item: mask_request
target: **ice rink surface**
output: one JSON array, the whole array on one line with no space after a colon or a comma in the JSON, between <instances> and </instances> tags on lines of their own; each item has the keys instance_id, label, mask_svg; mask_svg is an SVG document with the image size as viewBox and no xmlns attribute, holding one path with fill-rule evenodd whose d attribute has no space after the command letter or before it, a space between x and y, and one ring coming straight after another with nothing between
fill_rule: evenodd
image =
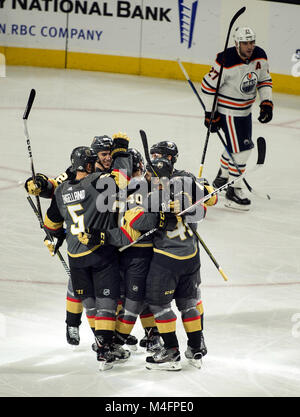
<instances>
[{"instance_id":1,"label":"ice rink surface","mask_svg":"<svg viewBox=\"0 0 300 417\"><path fill-rule=\"evenodd\" d=\"M146 130L150 145L160 140L175 140L179 149L178 167L198 174L206 132L203 122L203 111L187 82L116 74L23 67L7 67L7 78L1 78L0 125L1 154L0 173L1 270L0 275L1 300L0 307L0 397L120 396L155 397L294 397L300 395L300 196L299 169L300 139L300 97L274 94L274 117L271 123L263 125L258 122L258 103L253 110L253 140L262 135L267 141L266 161L262 169L245 176L253 189L271 196L271 201L244 191L252 201L251 212L235 212L224 207L224 197L220 197L218 205L209 209L206 218L198 227L199 233L229 278L226 283L202 248L202 296L205 312L205 335L208 351L201 370L191 367L182 357L182 372L146 371L145 354L141 348L124 364L115 366L112 370L100 373L91 345L93 339L85 317L81 326L81 345L75 352L71 350L65 340L65 303L67 276L58 259L51 258L43 244L44 235L26 199L26 192L17 184L31 175L22 117L31 88L36 88L37 94L28 123L35 169L51 176L57 175L69 167L69 155L75 146L91 144L92 136L126 131L131 138L131 146L143 150L138 130ZM211 134L202 175L212 181L217 173L222 146L217 135ZM185 333L179 316L177 325L182 355L186 347ZM143 331L139 320L132 333L141 339ZM253 150L248 166L256 165L257 152ZM42 205L44 214L49 202L43 199Z\"/></svg>"}]
</instances>

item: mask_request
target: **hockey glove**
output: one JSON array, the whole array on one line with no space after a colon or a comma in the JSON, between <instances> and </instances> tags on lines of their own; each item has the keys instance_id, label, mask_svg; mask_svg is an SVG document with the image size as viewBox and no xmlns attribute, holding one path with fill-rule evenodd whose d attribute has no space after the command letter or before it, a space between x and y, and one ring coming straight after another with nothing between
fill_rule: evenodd
<instances>
[{"instance_id":1,"label":"hockey glove","mask_svg":"<svg viewBox=\"0 0 300 417\"><path fill-rule=\"evenodd\" d=\"M97 245L101 245L99 246L105 245L107 236L105 231L106 230L89 228L84 231L86 232L80 232L77 237L80 242L85 245L92 245L96 246Z\"/></svg>"},{"instance_id":2,"label":"hockey glove","mask_svg":"<svg viewBox=\"0 0 300 417\"><path fill-rule=\"evenodd\" d=\"M174 213L166 212L161 212L163 211L159 212L158 224L157 226L160 231L171 231L175 229L178 221L177 217Z\"/></svg>"},{"instance_id":3,"label":"hockey glove","mask_svg":"<svg viewBox=\"0 0 300 417\"><path fill-rule=\"evenodd\" d=\"M28 193L35 196L39 196L42 192L46 191L48 186L48 177L42 174L38 173L35 178L37 180L34 182L32 177L28 178L25 183L24 187Z\"/></svg>"},{"instance_id":4,"label":"hockey glove","mask_svg":"<svg viewBox=\"0 0 300 417\"><path fill-rule=\"evenodd\" d=\"M211 133L215 133L216 132L220 129L221 125L221 123L220 125L221 119L220 114L216 111L215 110L214 117L211 123ZM205 112L205 116L204 123L207 128L209 127L209 124L211 116L211 112Z\"/></svg>"},{"instance_id":5,"label":"hockey glove","mask_svg":"<svg viewBox=\"0 0 300 417\"><path fill-rule=\"evenodd\" d=\"M262 123L267 123L271 121L273 116L273 105L272 101L266 100L264 101L262 101L260 105L260 114L258 118L258 120Z\"/></svg>"},{"instance_id":6,"label":"hockey glove","mask_svg":"<svg viewBox=\"0 0 300 417\"><path fill-rule=\"evenodd\" d=\"M44 241L45 246L47 247L49 251L51 256L54 256L62 245L66 237L66 230L63 228L62 228L57 231L53 233L52 234L53 237L57 239L56 244L55 242L48 239L48 237L45 238Z\"/></svg>"},{"instance_id":7,"label":"hockey glove","mask_svg":"<svg viewBox=\"0 0 300 417\"><path fill-rule=\"evenodd\" d=\"M112 158L116 158L116 157L121 155L127 152L128 151L129 141L130 140L128 136L124 133L119 132L119 133L113 135L113 142L111 154Z\"/></svg>"}]
</instances>

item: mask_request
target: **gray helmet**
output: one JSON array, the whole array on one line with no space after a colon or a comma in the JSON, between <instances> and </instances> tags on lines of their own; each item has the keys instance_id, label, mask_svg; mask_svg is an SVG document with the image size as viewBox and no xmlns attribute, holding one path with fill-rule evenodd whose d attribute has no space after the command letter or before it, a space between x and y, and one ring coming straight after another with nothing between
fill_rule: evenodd
<instances>
[{"instance_id":1,"label":"gray helmet","mask_svg":"<svg viewBox=\"0 0 300 417\"><path fill-rule=\"evenodd\" d=\"M77 171L86 172L86 167L88 163L92 163L93 167L97 159L97 154L92 148L85 146L79 146L81 147L76 147L72 152L70 157L73 171Z\"/></svg>"},{"instance_id":2,"label":"gray helmet","mask_svg":"<svg viewBox=\"0 0 300 417\"><path fill-rule=\"evenodd\" d=\"M173 156L171 160L172 164L176 163L178 155L178 150L177 146L174 142L168 141L162 141L155 144L150 148L150 154L160 153L163 157L167 157L169 155Z\"/></svg>"},{"instance_id":3,"label":"gray helmet","mask_svg":"<svg viewBox=\"0 0 300 417\"><path fill-rule=\"evenodd\" d=\"M92 142L91 147L96 153L103 151L111 151L112 146L113 142L112 138L106 135L102 135L104 136L96 136L94 137Z\"/></svg>"}]
</instances>

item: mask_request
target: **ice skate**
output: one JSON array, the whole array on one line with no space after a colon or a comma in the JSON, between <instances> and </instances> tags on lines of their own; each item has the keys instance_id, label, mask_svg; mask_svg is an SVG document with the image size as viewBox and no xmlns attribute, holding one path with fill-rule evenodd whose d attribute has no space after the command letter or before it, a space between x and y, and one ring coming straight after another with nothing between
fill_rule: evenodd
<instances>
[{"instance_id":1,"label":"ice skate","mask_svg":"<svg viewBox=\"0 0 300 417\"><path fill-rule=\"evenodd\" d=\"M202 358L203 356L201 352L201 348L192 348L189 346L188 346L186 351L185 352L185 356L188 360L189 364L199 369L202 367Z\"/></svg>"},{"instance_id":2,"label":"ice skate","mask_svg":"<svg viewBox=\"0 0 300 417\"><path fill-rule=\"evenodd\" d=\"M216 177L212 183L212 184L215 189L219 188L224 185L228 182L228 178L222 177L221 178L221 174L222 170L220 168L219 170Z\"/></svg>"},{"instance_id":3,"label":"ice skate","mask_svg":"<svg viewBox=\"0 0 300 417\"><path fill-rule=\"evenodd\" d=\"M243 193L242 189L240 188L236 188L229 186L226 192L226 202L224 203L225 207L226 207L242 211L248 211L250 208L251 202Z\"/></svg>"},{"instance_id":4,"label":"ice skate","mask_svg":"<svg viewBox=\"0 0 300 417\"><path fill-rule=\"evenodd\" d=\"M143 348L144 348L148 347L147 346L148 335L146 330L145 328L145 334L141 340L140 339L139 346Z\"/></svg>"},{"instance_id":5,"label":"ice skate","mask_svg":"<svg viewBox=\"0 0 300 417\"><path fill-rule=\"evenodd\" d=\"M146 348L147 352L152 353L154 353L162 349L163 345L162 340L157 329L155 328L145 328L145 336L141 339L139 343L141 347Z\"/></svg>"},{"instance_id":6,"label":"ice skate","mask_svg":"<svg viewBox=\"0 0 300 417\"><path fill-rule=\"evenodd\" d=\"M114 354L110 351L110 349L109 345L104 345L102 346L98 346L97 353L97 361L99 361L99 371L105 371L113 368L113 366L115 362L115 358Z\"/></svg>"},{"instance_id":7,"label":"ice skate","mask_svg":"<svg viewBox=\"0 0 300 417\"><path fill-rule=\"evenodd\" d=\"M80 341L79 331L79 327L71 326L66 325L66 336L67 342L68 344L73 346L74 347L79 345Z\"/></svg>"},{"instance_id":8,"label":"ice skate","mask_svg":"<svg viewBox=\"0 0 300 417\"><path fill-rule=\"evenodd\" d=\"M157 352L152 356L148 356L146 359L146 368L150 370L160 370L173 371L177 371L181 370L180 353L178 348L173 348L167 349L163 348L158 352Z\"/></svg>"},{"instance_id":9,"label":"ice skate","mask_svg":"<svg viewBox=\"0 0 300 417\"><path fill-rule=\"evenodd\" d=\"M115 355L112 353L111 344L107 343L105 343L102 337L103 336L95 336L95 342L92 346L92 348L97 354L97 361L99 361L99 371L104 371L108 370L112 368L115 362Z\"/></svg>"},{"instance_id":10,"label":"ice skate","mask_svg":"<svg viewBox=\"0 0 300 417\"><path fill-rule=\"evenodd\" d=\"M129 358L130 356L130 352L129 350L125 350L122 346L116 343L112 343L111 347L110 345L110 350L112 354L114 357L115 363L122 363L126 362Z\"/></svg>"},{"instance_id":11,"label":"ice skate","mask_svg":"<svg viewBox=\"0 0 300 417\"><path fill-rule=\"evenodd\" d=\"M137 351L137 347L138 341L136 337L132 335L128 335L127 339L126 340L126 344L128 348L132 351Z\"/></svg>"},{"instance_id":12,"label":"ice skate","mask_svg":"<svg viewBox=\"0 0 300 417\"><path fill-rule=\"evenodd\" d=\"M152 328L148 336L148 338L146 344L146 349L148 353L154 353L158 352L163 349L163 344L161 336L160 336L158 331L156 328Z\"/></svg>"}]
</instances>

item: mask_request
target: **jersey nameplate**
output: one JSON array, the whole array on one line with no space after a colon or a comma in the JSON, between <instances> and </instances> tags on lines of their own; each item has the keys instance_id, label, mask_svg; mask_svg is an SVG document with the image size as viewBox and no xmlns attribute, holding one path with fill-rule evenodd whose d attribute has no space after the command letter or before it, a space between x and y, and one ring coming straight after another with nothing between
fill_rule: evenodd
<instances>
[{"instance_id":1,"label":"jersey nameplate","mask_svg":"<svg viewBox=\"0 0 300 417\"><path fill-rule=\"evenodd\" d=\"M82 200L85 198L85 190L79 190L81 191L76 191L65 194L62 194L62 198L65 205L66 204L77 201Z\"/></svg>"}]
</instances>

